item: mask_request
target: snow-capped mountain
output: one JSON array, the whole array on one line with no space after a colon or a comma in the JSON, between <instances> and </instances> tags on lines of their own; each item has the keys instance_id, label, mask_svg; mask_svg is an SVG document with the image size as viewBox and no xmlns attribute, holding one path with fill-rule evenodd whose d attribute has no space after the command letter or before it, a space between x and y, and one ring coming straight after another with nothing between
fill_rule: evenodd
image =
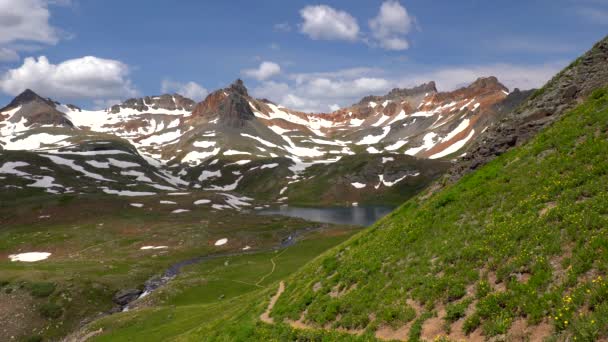
<instances>
[{"instance_id":1,"label":"snow-capped mountain","mask_svg":"<svg viewBox=\"0 0 608 342\"><path fill-rule=\"evenodd\" d=\"M110 189L109 182L116 188L146 188L144 192L163 190L172 191L185 188L215 191L239 191L266 199L286 201L297 195L290 191L300 182L314 186L324 169L313 165L336 164L334 173L322 177L334 177L333 184L339 184L347 196L331 200L350 203L365 199L363 193L381 193L421 179L426 183L437 177L448 164L447 160L457 158L466 151L466 147L490 125L525 98L520 91L509 92L495 77L479 78L468 86L449 92L438 92L433 81L410 89L394 89L384 96L369 96L350 107L323 114L310 114L291 110L267 100L252 98L241 80L212 93L199 103L175 94L131 99L105 110L91 111L40 97L28 89L0 111L0 145L3 150L2 159L19 158L11 150L25 151L51 161L98 183L90 189ZM342 167L356 161L374 165L374 167ZM125 154L132 160L121 162L116 156ZM62 185L51 188L60 193L68 188ZM91 177L89 173L101 170L99 177ZM81 158L64 161L69 155ZM125 162L138 165L124 168ZM29 180L38 180L33 174ZM438 160L434 164L425 160Z\"/></svg>"}]
</instances>

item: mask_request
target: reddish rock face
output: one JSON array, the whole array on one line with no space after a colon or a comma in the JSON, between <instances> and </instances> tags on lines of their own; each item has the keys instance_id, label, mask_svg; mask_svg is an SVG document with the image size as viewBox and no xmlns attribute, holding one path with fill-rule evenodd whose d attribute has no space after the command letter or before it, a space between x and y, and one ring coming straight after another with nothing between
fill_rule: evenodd
<instances>
[{"instance_id":1,"label":"reddish rock face","mask_svg":"<svg viewBox=\"0 0 608 342\"><path fill-rule=\"evenodd\" d=\"M206 119L208 121L218 118L218 123L227 126L236 128L244 126L245 121L253 119L255 117L249 104L251 99L248 95L247 90L243 84L242 80L239 79L229 87L215 92L211 94L203 101L197 104L192 111L192 120Z\"/></svg>"}]
</instances>

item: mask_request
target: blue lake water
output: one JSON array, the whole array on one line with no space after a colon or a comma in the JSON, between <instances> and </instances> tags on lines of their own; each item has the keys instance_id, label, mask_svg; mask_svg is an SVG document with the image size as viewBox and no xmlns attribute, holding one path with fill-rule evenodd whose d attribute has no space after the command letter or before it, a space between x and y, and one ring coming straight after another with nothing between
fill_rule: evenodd
<instances>
[{"instance_id":1,"label":"blue lake water","mask_svg":"<svg viewBox=\"0 0 608 342\"><path fill-rule=\"evenodd\" d=\"M261 210L257 213L264 215L280 215L300 218L311 221L318 222L340 224L345 224L363 226L369 226L392 211L395 208L384 206L371 206L349 207L326 207L320 208L285 206Z\"/></svg>"}]
</instances>

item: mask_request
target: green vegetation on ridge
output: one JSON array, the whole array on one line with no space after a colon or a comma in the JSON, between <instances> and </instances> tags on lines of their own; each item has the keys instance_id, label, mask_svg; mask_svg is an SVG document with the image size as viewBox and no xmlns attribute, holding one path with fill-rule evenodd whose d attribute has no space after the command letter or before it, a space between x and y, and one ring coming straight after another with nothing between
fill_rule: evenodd
<instances>
[{"instance_id":1,"label":"green vegetation on ridge","mask_svg":"<svg viewBox=\"0 0 608 342\"><path fill-rule=\"evenodd\" d=\"M271 312L275 325L268 325L258 320L273 292L268 290L252 292L236 300L213 304L164 307L129 314L129 320L119 323L125 316L110 317L101 324L119 337L118 331L139 322L144 330L165 332L164 340L261 340L274 341L297 340L373 340L380 330L393 329L409 324L408 337L412 340L436 337L425 335L427 322L441 323L439 334L482 334L487 337L521 332L528 326L528 333L560 340L564 339L590 341L608 336L608 285L605 279L608 271L608 93L605 88L593 93L589 99L525 145L512 150L454 184L432 195L421 195L411 200L372 227L324 254L285 280L286 288ZM301 320L314 330L294 329L282 322L286 319ZM360 336L339 332L337 328L365 330ZM149 319L155 318L156 325L151 328ZM521 331L510 331L515 324Z\"/></svg>"}]
</instances>

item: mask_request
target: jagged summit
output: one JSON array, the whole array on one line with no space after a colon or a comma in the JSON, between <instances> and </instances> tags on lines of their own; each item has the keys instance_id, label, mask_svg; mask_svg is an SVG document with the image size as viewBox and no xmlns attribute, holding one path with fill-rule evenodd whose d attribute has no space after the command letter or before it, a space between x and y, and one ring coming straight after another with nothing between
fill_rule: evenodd
<instances>
[{"instance_id":1,"label":"jagged summit","mask_svg":"<svg viewBox=\"0 0 608 342\"><path fill-rule=\"evenodd\" d=\"M387 95L388 98L404 97L409 96L418 95L416 94L434 93L438 92L437 90L435 81L431 81L411 88L395 88L390 91Z\"/></svg>"},{"instance_id":2,"label":"jagged summit","mask_svg":"<svg viewBox=\"0 0 608 342\"><path fill-rule=\"evenodd\" d=\"M496 90L503 90L508 92L508 88L498 81L498 79L494 76L490 76L488 77L481 77L477 79L466 88L471 89L475 89Z\"/></svg>"},{"instance_id":3,"label":"jagged summit","mask_svg":"<svg viewBox=\"0 0 608 342\"><path fill-rule=\"evenodd\" d=\"M156 110L163 109L171 111L181 110L184 111L191 111L197 102L178 94L164 94L157 96L147 96L139 98L131 98L125 101L121 104L114 105L108 110L112 113L117 113L121 111L121 109L128 108L143 112L150 110Z\"/></svg>"},{"instance_id":4,"label":"jagged summit","mask_svg":"<svg viewBox=\"0 0 608 342\"><path fill-rule=\"evenodd\" d=\"M246 87L241 79L238 79L228 87L214 92L209 95L201 102L196 105L192 111L192 116L194 119L199 118L205 118L208 122L217 119L219 124L237 128L243 126L245 120L253 119L254 115L249 104L250 98Z\"/></svg>"},{"instance_id":5,"label":"jagged summit","mask_svg":"<svg viewBox=\"0 0 608 342\"><path fill-rule=\"evenodd\" d=\"M0 112L10 108L14 108L21 105L35 101L43 102L54 108L55 104L51 99L46 99L42 97L32 90L28 88L18 95L6 106L1 109L0 108Z\"/></svg>"},{"instance_id":6,"label":"jagged summit","mask_svg":"<svg viewBox=\"0 0 608 342\"><path fill-rule=\"evenodd\" d=\"M249 96L248 93L247 89L244 84L244 82L240 79L238 79L230 85L228 89L229 89L235 92L240 95L245 96Z\"/></svg>"}]
</instances>

